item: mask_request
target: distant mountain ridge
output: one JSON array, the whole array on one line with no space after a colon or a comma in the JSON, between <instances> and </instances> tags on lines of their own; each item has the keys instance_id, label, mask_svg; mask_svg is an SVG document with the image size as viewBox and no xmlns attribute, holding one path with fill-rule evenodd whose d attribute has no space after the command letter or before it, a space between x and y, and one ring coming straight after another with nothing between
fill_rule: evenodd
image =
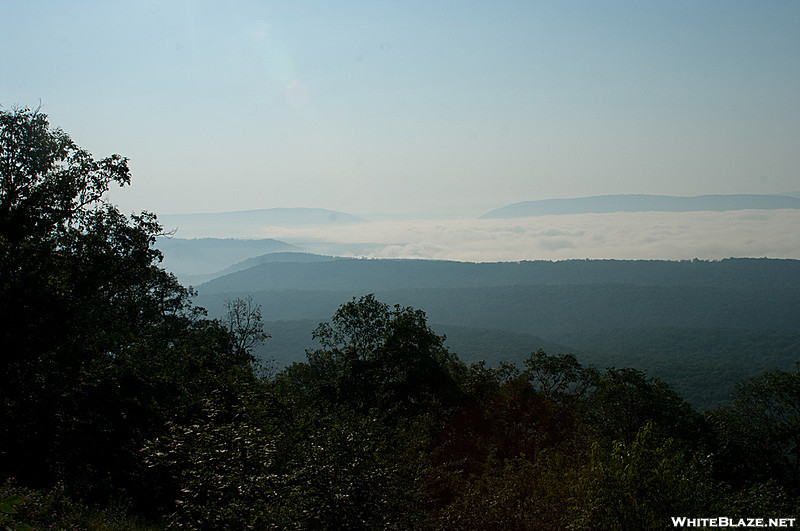
<instances>
[{"instance_id":1,"label":"distant mountain ridge","mask_svg":"<svg viewBox=\"0 0 800 531\"><path fill-rule=\"evenodd\" d=\"M303 250L298 247L279 240L271 239L196 238L190 239L169 237L159 237L155 245L164 255L163 266L172 272L185 275L202 275L219 271L233 264L267 253L298 252Z\"/></svg>"},{"instance_id":2,"label":"distant mountain ridge","mask_svg":"<svg viewBox=\"0 0 800 531\"><path fill-rule=\"evenodd\" d=\"M214 279L197 287L201 294L271 290L316 290L360 292L429 288L461 288L501 286L591 284L666 285L684 285L786 290L800 288L800 261L768 259L728 259L720 261L680 261L642 260L638 261L608 260L533 261L484 263L404 259L367 259L341 258L324 260L287 262L270 260Z\"/></svg>"},{"instance_id":3,"label":"distant mountain ridge","mask_svg":"<svg viewBox=\"0 0 800 531\"><path fill-rule=\"evenodd\" d=\"M347 259L345 258L293 251L287 252L271 252L244 260L216 272L205 275L198 275L193 279L195 283L203 283L222 276L237 272L268 263L277 262L301 263L318 262L323 262Z\"/></svg>"},{"instance_id":4,"label":"distant mountain ridge","mask_svg":"<svg viewBox=\"0 0 800 531\"><path fill-rule=\"evenodd\" d=\"M717 194L686 197L678 196L638 194L617 194L576 198L554 199L521 202L512 204L491 211L479 217L486 219L593 213L634 212L661 211L668 212L723 211L754 209L800 209L800 198L787 195L745 194Z\"/></svg>"}]
</instances>

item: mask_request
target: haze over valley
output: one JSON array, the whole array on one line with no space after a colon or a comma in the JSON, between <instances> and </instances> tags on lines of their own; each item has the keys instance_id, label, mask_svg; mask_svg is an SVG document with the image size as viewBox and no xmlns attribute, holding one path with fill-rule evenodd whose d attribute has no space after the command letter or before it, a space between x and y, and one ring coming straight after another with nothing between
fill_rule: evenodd
<instances>
[{"instance_id":1,"label":"haze over valley","mask_svg":"<svg viewBox=\"0 0 800 531\"><path fill-rule=\"evenodd\" d=\"M650 259L679 260L695 258L718 259L737 256L750 257L800 258L800 240L790 228L800 226L800 199L788 195L708 196L701 198L666 198L655 196L609 196L544 201L527 205L544 205L535 212L519 212L513 217L491 211L480 217L442 217L384 219L375 221L345 213L318 209L288 209L212 214L168 215L160 218L176 242L163 244L173 250L180 240L201 238L274 239L288 245L284 248L320 254L354 257L389 258L418 258L473 261L555 260L589 258ZM204 266L202 260L181 262L182 258L174 251L165 263L177 274L212 274L247 257L240 254L232 255L226 262L218 253L214 262ZM203 248L200 241L194 247Z\"/></svg>"}]
</instances>

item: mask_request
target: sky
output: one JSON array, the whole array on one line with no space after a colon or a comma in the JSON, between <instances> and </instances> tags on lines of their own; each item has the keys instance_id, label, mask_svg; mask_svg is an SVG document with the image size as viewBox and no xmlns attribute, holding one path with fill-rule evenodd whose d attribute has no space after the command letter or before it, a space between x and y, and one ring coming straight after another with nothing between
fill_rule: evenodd
<instances>
[{"instance_id":1,"label":"sky","mask_svg":"<svg viewBox=\"0 0 800 531\"><path fill-rule=\"evenodd\" d=\"M110 196L125 211L146 210L167 214L289 207L326 208L361 215L474 216L516 201L622 193L693 195L712 193L780 193L800 191L800 1L506 1L488 2L284 1L7 1L0 16L0 106L39 107L77 142L98 157L119 153L130 158L133 186Z\"/></svg>"}]
</instances>

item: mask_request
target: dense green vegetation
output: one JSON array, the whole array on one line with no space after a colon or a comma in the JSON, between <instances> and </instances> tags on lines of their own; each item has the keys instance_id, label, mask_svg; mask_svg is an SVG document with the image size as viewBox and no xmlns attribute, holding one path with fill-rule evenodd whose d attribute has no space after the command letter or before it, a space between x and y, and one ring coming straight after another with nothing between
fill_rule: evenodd
<instances>
[{"instance_id":1,"label":"dense green vegetation","mask_svg":"<svg viewBox=\"0 0 800 531\"><path fill-rule=\"evenodd\" d=\"M789 369L797 359L800 324L800 260L730 259L719 261L586 261L499 263L479 264L414 260L368 260L272 261L269 255L260 257L263 263L199 286L198 302L218 317L226 300L252 294L274 331L275 342L260 354L276 359L279 366L302 360L312 326L301 322L325 320L344 299L371 291L386 302L424 308L431 323L448 336L448 345L467 363L483 360L494 366L501 361L521 362L533 350L541 348L554 353L575 353L582 363L602 368L609 366L637 366L669 382L701 411L728 403L737 382L774 368Z\"/></svg>"},{"instance_id":2,"label":"dense green vegetation","mask_svg":"<svg viewBox=\"0 0 800 531\"><path fill-rule=\"evenodd\" d=\"M744 329L655 327L592 329L555 334L547 339L539 336L496 329L473 328L433 323L432 327L447 338L444 345L468 365L481 361L497 368L502 361L521 364L531 352L540 349L553 354L573 353L582 364L602 369L608 367L636 367L667 382L700 412L731 403L737 383L773 369L792 370L800 352L800 332ZM279 369L305 359L305 351L315 346L310 334L317 323L312 320L292 320L288 321L269 321L264 324L272 336L270 341L254 349L254 355Z\"/></svg>"},{"instance_id":3,"label":"dense green vegetation","mask_svg":"<svg viewBox=\"0 0 800 531\"><path fill-rule=\"evenodd\" d=\"M517 364L466 364L449 350L421 310L381 302L374 294L347 299L314 332L307 358L276 372L260 365L253 352L267 338L257 298L230 299L219 319L210 319L190 301L192 293L158 265L161 255L152 246L161 229L151 214L125 216L102 198L109 186L130 182L126 159L116 156L96 161L36 111L0 112L0 342L3 346L0 397L0 524L8 528L219 529L311 528L450 529L658 529L670 526L670 516L793 516L800 510L800 477L797 452L800 432L800 370L774 370L740 384L732 404L700 414L665 382L630 367L601 369L582 364L573 356L534 352Z\"/></svg>"}]
</instances>

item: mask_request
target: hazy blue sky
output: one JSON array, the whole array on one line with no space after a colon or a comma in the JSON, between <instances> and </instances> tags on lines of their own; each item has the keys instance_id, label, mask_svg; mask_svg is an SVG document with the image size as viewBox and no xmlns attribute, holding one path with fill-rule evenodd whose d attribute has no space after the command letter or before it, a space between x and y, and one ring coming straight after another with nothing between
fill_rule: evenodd
<instances>
[{"instance_id":1,"label":"hazy blue sky","mask_svg":"<svg viewBox=\"0 0 800 531\"><path fill-rule=\"evenodd\" d=\"M42 106L52 121L98 157L116 152L130 157L135 182L129 191L112 196L124 208L170 213L296 206L323 207L357 213L454 211L460 208L475 214L515 201L615 193L701 194L706 193L776 193L800 190L800 1L539 2L348 2L231 2L154 0L140 2L84 1L5 1L0 16L0 106Z\"/></svg>"}]
</instances>

